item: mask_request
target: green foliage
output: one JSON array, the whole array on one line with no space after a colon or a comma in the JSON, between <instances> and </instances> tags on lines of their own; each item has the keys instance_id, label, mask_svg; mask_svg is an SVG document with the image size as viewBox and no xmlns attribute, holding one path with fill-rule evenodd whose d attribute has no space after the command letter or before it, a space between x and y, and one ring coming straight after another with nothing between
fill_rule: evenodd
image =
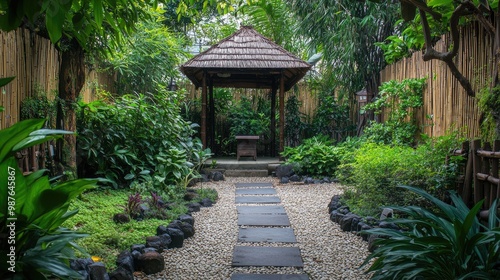
<instances>
[{"instance_id":1,"label":"green foliage","mask_svg":"<svg viewBox=\"0 0 500 280\"><path fill-rule=\"evenodd\" d=\"M200 196L194 201L199 202L205 198L208 198L214 202L217 201L218 197L218 194L216 190L211 188L198 188L197 190L196 188L196 193Z\"/></svg>"},{"instance_id":2,"label":"green foliage","mask_svg":"<svg viewBox=\"0 0 500 280\"><path fill-rule=\"evenodd\" d=\"M281 155L286 158L287 164L296 164L296 172L314 176L325 175L329 176L333 175L339 163L339 158L338 149L334 146L332 141L325 136L317 136L304 140L304 143L294 148L290 147L285 147L285 148Z\"/></svg>"},{"instance_id":3,"label":"green foliage","mask_svg":"<svg viewBox=\"0 0 500 280\"><path fill-rule=\"evenodd\" d=\"M401 205L418 204L417 198L408 193L397 189L397 185L404 184L415 185L443 199L445 198L446 191L452 188L458 171L459 157L451 157L449 165L445 165L445 160L450 150L460 146L460 139L455 132L447 136L436 138L427 139L425 143L416 148L407 146L389 145L366 142L361 144L359 148L353 151L352 156L343 158L337 172L337 176L345 186L345 197L353 211L360 214L375 215L379 212L379 208L388 204Z\"/></svg>"},{"instance_id":4,"label":"green foliage","mask_svg":"<svg viewBox=\"0 0 500 280\"><path fill-rule=\"evenodd\" d=\"M21 120L32 119L47 119L47 127L55 127L56 114L57 106L56 100L49 100L46 93L42 89L38 87L35 91L34 95L26 98L22 100L21 105L21 109L20 116Z\"/></svg>"},{"instance_id":5,"label":"green foliage","mask_svg":"<svg viewBox=\"0 0 500 280\"><path fill-rule=\"evenodd\" d=\"M376 46L380 47L383 51L385 60L388 64L392 64L402 58L410 56L414 51L419 50L423 48L425 42L423 33L419 24L411 23L404 22L403 20L398 20L395 25L400 29L402 29L401 35L392 35L385 38L383 42L375 43Z\"/></svg>"},{"instance_id":6,"label":"green foliage","mask_svg":"<svg viewBox=\"0 0 500 280\"><path fill-rule=\"evenodd\" d=\"M239 12L247 16L247 24L251 25L260 33L269 38L274 42L300 57L305 58L304 50L307 50L304 39L299 36L298 30L300 22L291 11L291 7L285 1L279 0L254 0L242 5L238 11Z\"/></svg>"},{"instance_id":7,"label":"green foliage","mask_svg":"<svg viewBox=\"0 0 500 280\"><path fill-rule=\"evenodd\" d=\"M234 104L229 110L228 120L231 126L230 131L230 137L234 139L235 135L269 135L270 121L268 112L269 108L268 104L260 102L258 108L254 111L252 100L245 96L242 96L242 98Z\"/></svg>"},{"instance_id":8,"label":"green foliage","mask_svg":"<svg viewBox=\"0 0 500 280\"><path fill-rule=\"evenodd\" d=\"M498 125L500 118L500 88L498 86L490 90L489 88L484 88L479 92L478 99L478 106L481 112L483 113L481 127L481 136L484 141L491 142L497 139L500 139L500 128Z\"/></svg>"},{"instance_id":9,"label":"green foliage","mask_svg":"<svg viewBox=\"0 0 500 280\"><path fill-rule=\"evenodd\" d=\"M303 120L305 117L305 115L299 111L300 103L298 99L294 94L287 99L285 106L285 116L286 114L285 123L284 133L285 139L285 145L293 147L299 145L302 139L304 130L308 126Z\"/></svg>"},{"instance_id":10,"label":"green foliage","mask_svg":"<svg viewBox=\"0 0 500 280\"><path fill-rule=\"evenodd\" d=\"M146 7L151 7L157 1L150 1L124 0L120 1L112 0L69 1L65 0L56 0L41 2L35 2L28 0L18 0L14 6L10 1L0 1L0 29L7 31L13 30L23 24L30 24L43 35L48 36L54 44L63 44L75 40L81 48L88 50L95 50L99 52L106 52L110 42L117 44L123 39L123 35L131 33L134 28L134 24L141 18L147 18Z\"/></svg>"},{"instance_id":11,"label":"green foliage","mask_svg":"<svg viewBox=\"0 0 500 280\"><path fill-rule=\"evenodd\" d=\"M0 202L0 236L4 236L0 241L0 261L4 264L12 258L6 255L14 253L15 273L7 275L7 266L3 265L0 274L4 280L12 277L16 279L27 278L45 279L49 277L56 277L65 279L80 276L69 268L68 262L74 255L74 249L81 250L74 244L74 240L86 236L61 227L62 223L76 214L78 210L68 211L70 203L76 196L93 187L95 180L82 179L51 184L43 169L25 176L18 167L15 153L23 149L48 141L60 138L64 134L73 133L65 131L42 129L45 119L31 119L19 122L8 128L0 130L0 172L5 175L0 176L0 190L4 195ZM7 241L7 237L14 235L15 239Z\"/></svg>"},{"instance_id":12,"label":"green foliage","mask_svg":"<svg viewBox=\"0 0 500 280\"><path fill-rule=\"evenodd\" d=\"M79 154L84 161L81 168L90 176L95 174L103 176L112 181L115 187L122 187L135 180L139 183L143 182L152 184L153 188L146 191L166 192L170 185L174 185L186 177L195 175L204 161L211 155L210 151L202 149L201 141L192 138L194 125L187 122L182 119L179 112L180 97L171 92L161 92L154 96L144 95L125 95L112 100L109 104L99 101L88 104L81 103L78 144Z\"/></svg>"},{"instance_id":13,"label":"green foliage","mask_svg":"<svg viewBox=\"0 0 500 280\"><path fill-rule=\"evenodd\" d=\"M426 77L419 79L405 79L400 82L393 80L383 83L380 87L379 96L375 101L364 106L362 110L373 110L375 114L381 114L384 110L388 110L388 119L382 124L378 124L373 122L364 130L365 136L374 141L388 144L390 143L411 145L414 144L415 133L417 132L416 119L414 116L414 110L419 108L423 105L423 101L422 97L424 88L426 84Z\"/></svg>"},{"instance_id":14,"label":"green foliage","mask_svg":"<svg viewBox=\"0 0 500 280\"><path fill-rule=\"evenodd\" d=\"M407 56L412 52L421 50L425 47L424 31L419 12L417 15L410 18L404 18L409 22L398 21L400 31L395 34L402 34L399 36L390 36L376 44L384 51L385 60L389 63L392 63L402 58ZM498 0L470 1L435 0L431 1L424 1L435 16L432 16L428 13L427 19L430 31L429 35L433 43L440 39L442 35L450 31L451 22L450 21L451 17L457 9L458 6L465 3L466 5L470 4L478 9L478 15L480 10L484 12L483 8L490 9L490 13L494 13L498 6ZM458 22L460 24L470 22L471 18L468 13L467 15L462 15ZM406 3L415 10L417 9L412 3L406 2L402 3Z\"/></svg>"},{"instance_id":15,"label":"green foliage","mask_svg":"<svg viewBox=\"0 0 500 280\"><path fill-rule=\"evenodd\" d=\"M383 5L364 1L339 0L334 3L330 1L310 1L288 0L286 2L299 19L300 25L299 33L305 38L311 38L307 41L310 54L322 52L322 63L318 66L323 78L324 88L329 90L334 89L341 94L351 94L366 86L366 82L373 79L372 73L377 73L385 66L385 62L382 58L382 51L373 43L382 41L388 36L393 34L394 25L399 16L399 1L385 1Z\"/></svg>"},{"instance_id":16,"label":"green foliage","mask_svg":"<svg viewBox=\"0 0 500 280\"><path fill-rule=\"evenodd\" d=\"M63 225L81 232L91 232L91 235L78 241L78 245L85 249L90 255L100 257L105 264L108 270L113 270L116 266L116 257L122 250L129 249L131 244L144 244L146 236L152 236L156 234L156 228L160 225L167 225L170 221L178 216L180 212L185 213L186 209L183 205L179 205L173 209L169 211L167 220L153 219L155 218L139 221L132 219L129 223L121 224L115 223L112 218L115 213L123 213L124 209L124 205L128 198L130 191L124 190L105 190L90 192L85 194L73 201L70 207L72 209L76 208L80 209L79 214L67 220Z\"/></svg>"},{"instance_id":17,"label":"green foliage","mask_svg":"<svg viewBox=\"0 0 500 280\"><path fill-rule=\"evenodd\" d=\"M402 226L406 231L398 231L390 229L376 228L366 232L388 237L377 242L378 248L365 260L364 265L374 260L367 272L374 272L372 279L498 279L500 275L498 264L500 257L500 220L497 216L497 203L493 204L489 212L489 219L486 224L482 224L477 217L483 201L475 205L472 209L468 208L456 193L451 194L453 205L447 204L418 188L410 187L402 187L424 198L432 204L437 211L432 211L417 206L399 207L393 208L407 218L396 219L392 221Z\"/></svg>"},{"instance_id":18,"label":"green foliage","mask_svg":"<svg viewBox=\"0 0 500 280\"><path fill-rule=\"evenodd\" d=\"M352 131L356 128L349 117L349 106L340 104L335 98L334 95L327 92L322 92L319 97L319 103L312 121L312 129L313 135L327 135L333 139L342 140Z\"/></svg>"},{"instance_id":19,"label":"green foliage","mask_svg":"<svg viewBox=\"0 0 500 280\"><path fill-rule=\"evenodd\" d=\"M179 34L173 34L162 22L166 19L161 15L164 11L160 9L150 10L150 18L141 21L135 25L136 31L120 46L113 49L107 59L107 63L111 64L110 68L115 72L119 73L118 80L118 92L157 92L160 87L166 87L170 81L170 78L178 75L177 66L187 59L187 54L184 50L186 43L184 38Z\"/></svg>"}]
</instances>

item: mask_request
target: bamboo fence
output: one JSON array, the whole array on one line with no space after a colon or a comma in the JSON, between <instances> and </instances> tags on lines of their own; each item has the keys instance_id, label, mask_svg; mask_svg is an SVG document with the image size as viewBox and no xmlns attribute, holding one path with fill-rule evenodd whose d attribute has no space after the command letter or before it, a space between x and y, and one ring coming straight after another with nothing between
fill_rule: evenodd
<instances>
[{"instance_id":1,"label":"bamboo fence","mask_svg":"<svg viewBox=\"0 0 500 280\"><path fill-rule=\"evenodd\" d=\"M21 101L25 98L33 95L40 91L46 92L48 96L53 98L58 85L57 79L59 70L59 54L55 47L46 40L31 33L27 30L22 29L18 29L7 33L0 31L0 77L6 77L15 76L16 78L11 83L4 87L0 88L0 106L3 106L5 110L0 113L0 129L5 128L19 121Z\"/></svg>"},{"instance_id":2,"label":"bamboo fence","mask_svg":"<svg viewBox=\"0 0 500 280\"><path fill-rule=\"evenodd\" d=\"M475 98L467 96L465 92L443 62L435 60L424 62L420 51L411 56L386 67L381 73L381 82L411 78L428 77L427 84L424 94L424 106L416 112L416 118L422 132L430 136L442 136L451 128L466 129L468 137L476 137L480 135L479 123L481 115ZM60 58L59 53L50 42L31 33L27 30L19 29L8 33L0 32L0 77L16 76L15 81L0 89L0 106L5 106L5 111L0 113L0 129L7 127L18 121L21 101L25 98L34 94L39 90L47 93L49 98L54 97L57 90ZM492 66L492 57L491 52L493 40L478 23L473 23L462 30L459 54L456 58L458 68L470 81L476 92L489 85ZM116 77L89 69L86 72L87 79L81 97L83 101L90 102L97 98L97 87L114 93ZM295 93L301 103L300 111L311 119L318 104L317 95L309 90L305 83L300 83L286 94L286 98ZM265 96L269 91L246 89L234 90L234 100L240 99L241 95L254 94ZM190 83L179 85L187 90L187 98L196 98L199 94ZM443 51L448 48L450 40L447 34L436 45L436 49ZM352 106L351 118L357 119L356 106Z\"/></svg>"},{"instance_id":3,"label":"bamboo fence","mask_svg":"<svg viewBox=\"0 0 500 280\"><path fill-rule=\"evenodd\" d=\"M422 132L430 136L441 136L451 129L464 129L467 137L473 138L480 136L480 122L481 112L479 111L476 98L468 96L456 79L451 73L445 63L437 60L423 61L422 52L415 52L411 57L403 59L386 67L381 73L381 83L391 80L399 81L409 78L418 78L427 77L427 85L423 95L424 106L416 112L417 122ZM477 95L482 88L489 86L492 66L493 66L491 53L493 40L478 23L473 23L461 30L461 36L460 49L455 60L457 66L460 71L471 83ZM451 42L450 35L444 35L434 48L439 51L446 51Z\"/></svg>"}]
</instances>

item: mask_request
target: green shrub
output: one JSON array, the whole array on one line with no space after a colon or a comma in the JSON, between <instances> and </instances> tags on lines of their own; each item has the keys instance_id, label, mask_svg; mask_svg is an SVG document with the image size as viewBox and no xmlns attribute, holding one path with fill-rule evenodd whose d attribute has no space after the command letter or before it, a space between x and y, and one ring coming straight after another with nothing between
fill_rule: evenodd
<instances>
[{"instance_id":1,"label":"green shrub","mask_svg":"<svg viewBox=\"0 0 500 280\"><path fill-rule=\"evenodd\" d=\"M344 157L338 168L337 176L345 186L345 197L354 212L367 215L374 215L378 213L381 206L389 204L400 205L419 204L418 200L415 196L396 188L400 184L414 185L444 199L447 190L451 189L453 181L457 176L459 157L452 157L449 166L444 165L446 157L453 148L458 148L460 140L455 133L447 136L429 139L417 148L413 148L408 146L388 145L370 142L366 142L353 152L351 157Z\"/></svg>"},{"instance_id":2,"label":"green shrub","mask_svg":"<svg viewBox=\"0 0 500 280\"><path fill-rule=\"evenodd\" d=\"M372 279L500 279L499 263L500 255L500 220L497 216L497 203L494 203L490 209L488 222L484 225L477 218L482 202L469 209L455 192L450 195L454 205L447 204L418 188L408 187L402 187L415 193L429 201L437 211L432 211L418 206L394 207L394 209L409 218L391 220L405 229L404 231L390 229L378 228L367 231L369 233L388 237L377 241L378 248L366 259L363 266L374 260L367 272L374 272Z\"/></svg>"},{"instance_id":3,"label":"green shrub","mask_svg":"<svg viewBox=\"0 0 500 280\"><path fill-rule=\"evenodd\" d=\"M349 142L335 146L333 145L333 141L326 136L317 136L305 140L304 143L296 147L286 147L282 155L282 156L286 158L287 164L293 164L297 167L294 168L296 172L309 175L316 176L326 175L327 176L333 176L342 158L346 157L346 154L350 153L351 149L355 146L355 141Z\"/></svg>"},{"instance_id":4,"label":"green shrub","mask_svg":"<svg viewBox=\"0 0 500 280\"><path fill-rule=\"evenodd\" d=\"M154 185L153 191L163 191L170 185L174 185L188 177L195 177L201 165L210 155L210 150L203 150L201 141L192 138L196 126L183 120L180 114L180 97L171 92L161 92L154 96L140 94L136 95L125 95L108 101L109 103L98 101L88 104L80 103L78 149L78 153L83 162L80 166L83 171L80 175L95 176L103 176L113 182L114 187L121 187L129 185L134 180L150 182Z\"/></svg>"},{"instance_id":5,"label":"green shrub","mask_svg":"<svg viewBox=\"0 0 500 280\"><path fill-rule=\"evenodd\" d=\"M389 118L383 123L372 122L364 129L364 135L372 141L388 144L409 145L415 144L415 136L418 129L414 112L424 104L422 98L423 90L426 84L426 78L420 79L406 79L400 82L393 80L383 83L380 87L379 95L375 101L364 106L362 110L373 110L375 114L380 114L385 110Z\"/></svg>"},{"instance_id":6,"label":"green shrub","mask_svg":"<svg viewBox=\"0 0 500 280\"><path fill-rule=\"evenodd\" d=\"M292 147L298 146L301 142L303 137L303 133L307 126L307 124L302 120L307 116L299 111L300 103L298 99L294 94L287 99L285 106L285 116L286 114L284 131L285 145Z\"/></svg>"},{"instance_id":7,"label":"green shrub","mask_svg":"<svg viewBox=\"0 0 500 280\"><path fill-rule=\"evenodd\" d=\"M333 139L342 140L351 132L356 131L356 126L349 117L349 106L345 104L340 104L330 92L321 92L319 95L319 104L312 119L311 132L315 135L327 135Z\"/></svg>"},{"instance_id":8,"label":"green shrub","mask_svg":"<svg viewBox=\"0 0 500 280\"><path fill-rule=\"evenodd\" d=\"M230 138L233 139L238 135L269 135L270 124L270 120L267 106L261 102L256 110L253 109L252 100L245 96L241 96L243 97L231 107L229 109L228 120L230 124Z\"/></svg>"}]
</instances>

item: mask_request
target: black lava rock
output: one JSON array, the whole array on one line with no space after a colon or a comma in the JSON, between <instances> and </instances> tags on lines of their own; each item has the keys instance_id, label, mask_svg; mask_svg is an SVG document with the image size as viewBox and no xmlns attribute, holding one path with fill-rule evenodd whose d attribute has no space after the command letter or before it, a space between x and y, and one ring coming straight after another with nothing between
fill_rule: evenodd
<instances>
[{"instance_id":1,"label":"black lava rock","mask_svg":"<svg viewBox=\"0 0 500 280\"><path fill-rule=\"evenodd\" d=\"M136 270L135 269L134 259L131 252L127 250L123 251L118 255L116 262L116 266L119 268L123 268L132 273Z\"/></svg>"},{"instance_id":2,"label":"black lava rock","mask_svg":"<svg viewBox=\"0 0 500 280\"><path fill-rule=\"evenodd\" d=\"M116 270L110 273L109 274L109 279L112 280L134 280L134 276L133 273L122 267L118 267Z\"/></svg>"},{"instance_id":3,"label":"black lava rock","mask_svg":"<svg viewBox=\"0 0 500 280\"><path fill-rule=\"evenodd\" d=\"M164 257L160 254L157 252L148 252L141 255L138 260L138 266L139 270L149 275L152 274L160 272L164 270L165 264Z\"/></svg>"},{"instance_id":4,"label":"black lava rock","mask_svg":"<svg viewBox=\"0 0 500 280\"><path fill-rule=\"evenodd\" d=\"M203 198L201 202L200 201L201 206L205 207L209 207L213 206L213 201L209 198Z\"/></svg>"},{"instance_id":5,"label":"black lava rock","mask_svg":"<svg viewBox=\"0 0 500 280\"><path fill-rule=\"evenodd\" d=\"M281 179L283 177L289 177L293 175L294 174L293 165L287 164L282 164L284 165L279 165L276 169L275 173L277 178Z\"/></svg>"},{"instance_id":6,"label":"black lava rock","mask_svg":"<svg viewBox=\"0 0 500 280\"><path fill-rule=\"evenodd\" d=\"M88 266L94 263L94 261L90 258L82 258L78 259L75 259L70 261L70 268L76 271L80 271L83 270L88 271Z\"/></svg>"},{"instance_id":7,"label":"black lava rock","mask_svg":"<svg viewBox=\"0 0 500 280\"><path fill-rule=\"evenodd\" d=\"M107 273L106 267L105 267L104 263L100 262L96 262L88 266L88 269L90 280L109 280L109 276Z\"/></svg>"},{"instance_id":8,"label":"black lava rock","mask_svg":"<svg viewBox=\"0 0 500 280\"><path fill-rule=\"evenodd\" d=\"M291 178L289 180L292 182L297 182L301 181L301 180L300 176L299 176L295 174L289 177Z\"/></svg>"},{"instance_id":9,"label":"black lava rock","mask_svg":"<svg viewBox=\"0 0 500 280\"><path fill-rule=\"evenodd\" d=\"M122 213L118 213L113 216L113 220L115 223L119 223L122 224L130 222L130 217L126 214Z\"/></svg>"},{"instance_id":10,"label":"black lava rock","mask_svg":"<svg viewBox=\"0 0 500 280\"><path fill-rule=\"evenodd\" d=\"M143 244L133 244L135 245L131 245L131 249L130 250L131 252L136 251L142 252L145 247L145 245Z\"/></svg>"},{"instance_id":11,"label":"black lava rock","mask_svg":"<svg viewBox=\"0 0 500 280\"><path fill-rule=\"evenodd\" d=\"M213 172L212 176L212 180L215 181L224 181L224 176L220 171L217 171Z\"/></svg>"},{"instance_id":12,"label":"black lava rock","mask_svg":"<svg viewBox=\"0 0 500 280\"><path fill-rule=\"evenodd\" d=\"M184 215L180 215L178 219L183 222L185 222L191 224L193 227L194 225L194 219L191 215L183 214Z\"/></svg>"},{"instance_id":13,"label":"black lava rock","mask_svg":"<svg viewBox=\"0 0 500 280\"><path fill-rule=\"evenodd\" d=\"M168 249L168 245L172 242L171 237L167 234L163 234L161 235L146 237L146 247L148 247L155 248L159 253L163 252L164 249Z\"/></svg>"},{"instance_id":14,"label":"black lava rock","mask_svg":"<svg viewBox=\"0 0 500 280\"><path fill-rule=\"evenodd\" d=\"M173 241L169 244L168 248L180 248L183 246L183 242L185 238L182 230L173 228L167 228L167 231L170 236L172 240Z\"/></svg>"},{"instance_id":15,"label":"black lava rock","mask_svg":"<svg viewBox=\"0 0 500 280\"><path fill-rule=\"evenodd\" d=\"M188 211L191 212L196 212L200 211L201 205L198 203L189 203L188 205L187 203Z\"/></svg>"}]
</instances>

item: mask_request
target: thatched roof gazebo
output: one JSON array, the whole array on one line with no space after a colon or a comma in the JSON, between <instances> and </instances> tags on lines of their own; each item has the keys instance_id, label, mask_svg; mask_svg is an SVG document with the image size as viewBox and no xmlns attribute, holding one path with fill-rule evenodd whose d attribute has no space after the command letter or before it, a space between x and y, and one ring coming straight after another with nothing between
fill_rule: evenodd
<instances>
[{"instance_id":1,"label":"thatched roof gazebo","mask_svg":"<svg viewBox=\"0 0 500 280\"><path fill-rule=\"evenodd\" d=\"M207 101L209 101L210 112L209 121L211 127L210 132L210 143L213 144L215 119L214 112L213 87L251 88L271 89L271 127L272 155L276 157L275 144L275 132L276 124L274 118L276 107L276 94L279 89L279 123L280 131L279 148L282 152L284 148L284 93L293 87L307 72L311 66L260 34L251 27L243 26L238 31L186 62L180 69L194 84L197 88L202 87L202 93L201 140L205 148L207 143Z\"/></svg>"}]
</instances>

